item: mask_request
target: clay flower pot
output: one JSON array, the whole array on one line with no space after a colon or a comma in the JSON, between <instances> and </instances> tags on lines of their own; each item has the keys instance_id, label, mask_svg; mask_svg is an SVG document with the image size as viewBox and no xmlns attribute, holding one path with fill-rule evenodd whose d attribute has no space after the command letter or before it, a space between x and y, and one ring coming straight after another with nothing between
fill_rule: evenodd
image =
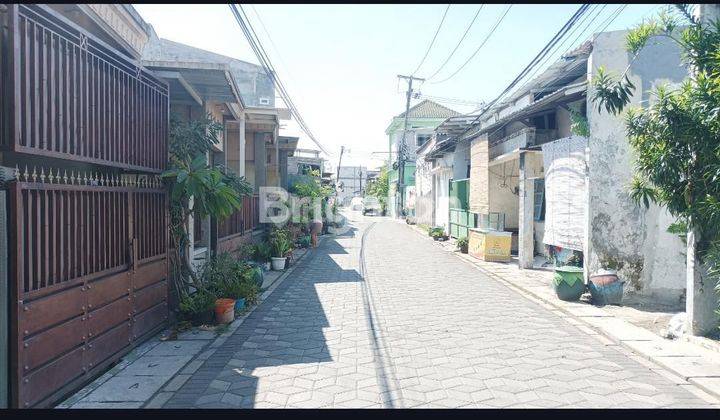
<instances>
[{"instance_id":1,"label":"clay flower pot","mask_svg":"<svg viewBox=\"0 0 720 420\"><path fill-rule=\"evenodd\" d=\"M215 312L216 320L218 324L226 324L231 322L234 320L235 308L235 300L227 298L221 298L216 300L215 308Z\"/></svg>"},{"instance_id":2,"label":"clay flower pot","mask_svg":"<svg viewBox=\"0 0 720 420\"><path fill-rule=\"evenodd\" d=\"M598 305L620 305L622 302L624 281L620 280L614 271L603 270L589 277L588 288L592 297L592 303Z\"/></svg>"}]
</instances>

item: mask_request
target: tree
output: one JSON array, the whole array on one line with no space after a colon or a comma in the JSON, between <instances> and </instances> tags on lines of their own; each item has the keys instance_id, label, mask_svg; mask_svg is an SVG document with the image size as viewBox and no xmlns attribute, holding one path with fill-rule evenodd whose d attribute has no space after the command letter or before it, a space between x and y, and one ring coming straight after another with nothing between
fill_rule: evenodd
<instances>
[{"instance_id":1,"label":"tree","mask_svg":"<svg viewBox=\"0 0 720 420\"><path fill-rule=\"evenodd\" d=\"M321 211L322 215L326 214L327 199L333 192L332 187L328 186L322 184L319 170L309 170L306 177L298 180L291 186L291 192L301 199L306 199L310 202L304 205L310 206L308 216L311 220L314 216L315 210L314 205L316 200L321 200ZM305 224L309 221L306 217L301 217L299 222Z\"/></svg>"},{"instance_id":2,"label":"tree","mask_svg":"<svg viewBox=\"0 0 720 420\"><path fill-rule=\"evenodd\" d=\"M241 177L236 175L223 166L211 166L207 164L207 155L213 145L219 142L218 133L222 131L222 125L216 122L209 114L203 118L185 121L172 114L170 119L169 158L169 169L162 174L170 189L171 240L174 251L171 258L176 289L179 295L186 294L191 286L197 288L202 287L190 264L190 257L186 252L189 242L188 222L191 215L202 218L210 216L220 219L227 217L241 207L241 197L252 193L252 187Z\"/></svg>"},{"instance_id":3,"label":"tree","mask_svg":"<svg viewBox=\"0 0 720 420\"><path fill-rule=\"evenodd\" d=\"M628 51L636 57L652 38L666 37L677 43L683 51L683 59L695 73L674 90L662 85L653 92L654 102L646 108L630 108L624 113L629 141L637 155L635 175L630 188L631 198L647 207L653 202L666 207L677 220L668 231L684 236L690 229L696 233L699 260L707 267L708 273L716 282L720 277L720 28L720 21L704 23L693 17L689 5L677 5L677 13L672 15L664 13L657 18L641 24L627 34L626 43ZM620 114L629 102L629 97L634 88L624 73L617 78L600 69L593 82L594 92L593 100L599 111L603 109L613 114ZM676 29L682 22L687 25L683 30Z\"/></svg>"},{"instance_id":4,"label":"tree","mask_svg":"<svg viewBox=\"0 0 720 420\"><path fill-rule=\"evenodd\" d=\"M368 184L366 188L366 194L377 198L381 205L383 213L386 211L386 207L387 199L389 191L389 181L387 168L384 166L380 169L380 173L377 178L370 182Z\"/></svg>"}]
</instances>

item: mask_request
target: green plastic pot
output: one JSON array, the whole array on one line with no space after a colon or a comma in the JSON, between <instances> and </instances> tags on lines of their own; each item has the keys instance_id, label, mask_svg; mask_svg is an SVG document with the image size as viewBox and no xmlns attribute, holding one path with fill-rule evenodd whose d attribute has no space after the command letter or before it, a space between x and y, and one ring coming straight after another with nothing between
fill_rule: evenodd
<instances>
[{"instance_id":1,"label":"green plastic pot","mask_svg":"<svg viewBox=\"0 0 720 420\"><path fill-rule=\"evenodd\" d=\"M558 298L565 301L577 301L584 292L586 287L583 280L583 270L581 267L567 266L564 266L555 268L555 274L553 280L553 284L555 292Z\"/></svg>"}]
</instances>

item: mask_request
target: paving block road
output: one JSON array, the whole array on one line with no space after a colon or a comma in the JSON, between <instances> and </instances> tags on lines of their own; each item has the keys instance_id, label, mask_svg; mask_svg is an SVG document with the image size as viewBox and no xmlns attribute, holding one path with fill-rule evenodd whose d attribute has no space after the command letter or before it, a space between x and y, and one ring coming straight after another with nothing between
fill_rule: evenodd
<instances>
[{"instance_id":1,"label":"paving block road","mask_svg":"<svg viewBox=\"0 0 720 420\"><path fill-rule=\"evenodd\" d=\"M353 216L350 221L350 231L325 241L297 267L225 342L191 362L200 366L166 399L165 408L316 408L320 407L361 408L464 407L468 408L593 407L712 407L713 401L692 385L659 368L640 362L627 350L584 332L561 316L483 274L400 223L384 218Z\"/></svg>"}]
</instances>

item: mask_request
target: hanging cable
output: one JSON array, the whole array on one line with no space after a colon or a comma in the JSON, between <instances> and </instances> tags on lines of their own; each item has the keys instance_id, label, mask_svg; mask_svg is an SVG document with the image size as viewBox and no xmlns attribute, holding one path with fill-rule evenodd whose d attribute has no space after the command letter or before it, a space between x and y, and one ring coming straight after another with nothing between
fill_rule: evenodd
<instances>
[{"instance_id":1,"label":"hanging cable","mask_svg":"<svg viewBox=\"0 0 720 420\"><path fill-rule=\"evenodd\" d=\"M466 29L463 35L458 42L453 50L447 58L441 65L427 80L430 80L441 71L451 58L460 46L470 30L474 24L480 12L483 8L485 4L481 4L477 11L472 20Z\"/></svg>"},{"instance_id":2,"label":"hanging cable","mask_svg":"<svg viewBox=\"0 0 720 420\"><path fill-rule=\"evenodd\" d=\"M477 124L481 117L491 109L493 105L502 98L532 70L537 63L544 58L548 51L562 39L568 31L588 9L589 4L582 4L579 8L555 35L531 61L510 84L505 90L486 106L483 111L479 113L466 129L461 133L459 137L463 136L468 132L477 126Z\"/></svg>"},{"instance_id":3,"label":"hanging cable","mask_svg":"<svg viewBox=\"0 0 720 420\"><path fill-rule=\"evenodd\" d=\"M415 75L425 61L431 49L434 44L436 39L443 24L446 16L451 4L448 4L443 15L439 25L433 37L431 42L428 47L426 52L420 63L415 70L410 74L413 76Z\"/></svg>"},{"instance_id":4,"label":"hanging cable","mask_svg":"<svg viewBox=\"0 0 720 420\"><path fill-rule=\"evenodd\" d=\"M452 74L448 77L440 81L436 82L429 82L432 84L438 84L446 81L452 78L464 68L474 57L486 43L493 34L497 28L503 20L513 5L510 4L500 18L496 22L488 34L484 39L480 45L462 65Z\"/></svg>"},{"instance_id":5,"label":"hanging cable","mask_svg":"<svg viewBox=\"0 0 720 420\"><path fill-rule=\"evenodd\" d=\"M553 51L548 54L542 62L537 65L535 70L532 74L528 76L527 81L519 90L522 90L527 84L532 82L535 76L538 72L546 70L545 65L550 59L555 58L556 52L564 50L566 45L570 45L570 49L574 46L576 41L587 29L595 20L607 5L603 5L601 9L597 11L597 5L592 5L585 16L583 18L583 22L579 21L573 30L574 31L569 32L565 41L556 45L553 49ZM588 22L579 32L572 42L568 44L569 37L575 35L576 30L581 28L581 25L594 13L594 16Z\"/></svg>"},{"instance_id":6,"label":"hanging cable","mask_svg":"<svg viewBox=\"0 0 720 420\"><path fill-rule=\"evenodd\" d=\"M300 127L317 146L326 154L331 155L318 140L314 136L307 126L281 80L276 76L277 72L272 65L266 52L250 23L247 15L241 5L239 5L239 12L235 4L229 4L230 9L249 43L251 48L256 55L259 61L261 66L280 92L281 96L292 113L295 117L297 122Z\"/></svg>"}]
</instances>

